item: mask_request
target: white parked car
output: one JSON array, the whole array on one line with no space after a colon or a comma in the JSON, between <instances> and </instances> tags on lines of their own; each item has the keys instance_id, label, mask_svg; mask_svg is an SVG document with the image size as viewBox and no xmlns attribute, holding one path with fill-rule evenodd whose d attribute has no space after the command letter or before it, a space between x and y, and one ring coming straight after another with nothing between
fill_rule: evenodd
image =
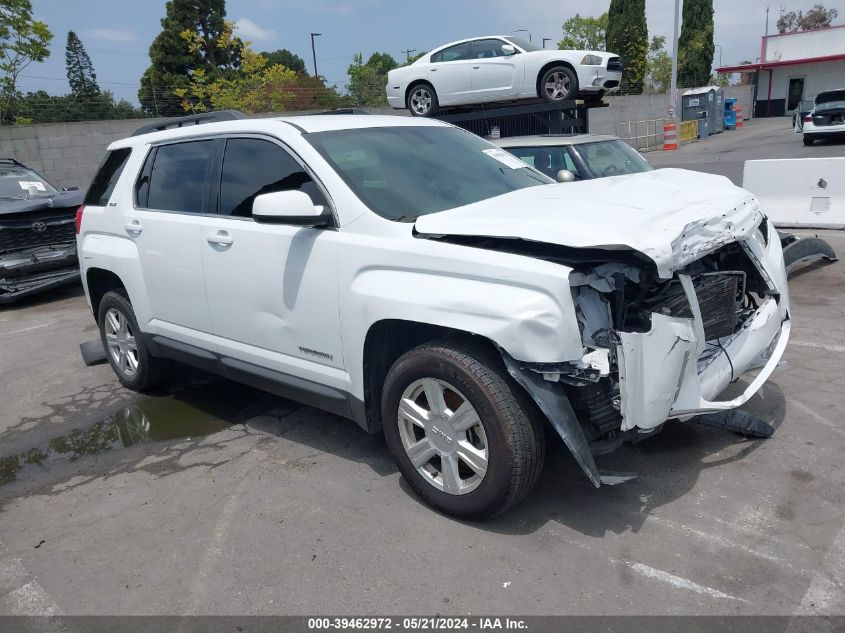
<instances>
[{"instance_id":1,"label":"white parked car","mask_svg":"<svg viewBox=\"0 0 845 633\"><path fill-rule=\"evenodd\" d=\"M666 420L729 410L745 403L769 377L785 349L790 327L788 292L780 242L755 198L723 177L672 169L559 185L501 149L461 129L436 121L405 117L320 115L223 121L144 134L112 143L76 217L83 284L110 363L122 385L142 391L165 379L169 361L181 361L350 418L370 433L382 432L403 476L428 503L457 517L478 518L505 511L527 495L542 472L545 433L559 435L595 486L603 482L591 453L657 432ZM717 397L728 385L753 367L760 371L740 393L725 401Z\"/></svg>"},{"instance_id":2,"label":"white parked car","mask_svg":"<svg viewBox=\"0 0 845 633\"><path fill-rule=\"evenodd\" d=\"M556 101L572 99L579 95L599 97L608 91L618 90L622 77L621 59L611 52L543 49L523 39L509 36L487 36L454 42L438 48L407 66L388 72L387 101L396 109L407 108L414 116L432 116L442 107L535 98Z\"/></svg>"},{"instance_id":3,"label":"white parked car","mask_svg":"<svg viewBox=\"0 0 845 633\"><path fill-rule=\"evenodd\" d=\"M812 111L803 118L803 141L805 145L811 145L817 140L836 138L845 138L845 89L820 92L816 97Z\"/></svg>"},{"instance_id":4,"label":"white parked car","mask_svg":"<svg viewBox=\"0 0 845 633\"><path fill-rule=\"evenodd\" d=\"M607 135L577 134L579 135L543 135L511 137L491 141L548 176L560 182L583 180L651 171L653 168L642 155L618 137Z\"/></svg>"}]
</instances>

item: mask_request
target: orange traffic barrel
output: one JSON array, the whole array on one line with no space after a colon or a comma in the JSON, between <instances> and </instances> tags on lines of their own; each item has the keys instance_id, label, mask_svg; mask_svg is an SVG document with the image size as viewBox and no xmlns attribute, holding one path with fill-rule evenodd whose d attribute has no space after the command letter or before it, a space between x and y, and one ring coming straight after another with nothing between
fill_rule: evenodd
<instances>
[{"instance_id":1,"label":"orange traffic barrel","mask_svg":"<svg viewBox=\"0 0 845 633\"><path fill-rule=\"evenodd\" d=\"M673 150L677 150L678 148L676 125L672 122L668 122L664 124L664 151Z\"/></svg>"},{"instance_id":2,"label":"orange traffic barrel","mask_svg":"<svg viewBox=\"0 0 845 633\"><path fill-rule=\"evenodd\" d=\"M742 107L740 105L736 105L734 109L736 110L736 128L740 128L743 127L743 120L744 120Z\"/></svg>"}]
</instances>

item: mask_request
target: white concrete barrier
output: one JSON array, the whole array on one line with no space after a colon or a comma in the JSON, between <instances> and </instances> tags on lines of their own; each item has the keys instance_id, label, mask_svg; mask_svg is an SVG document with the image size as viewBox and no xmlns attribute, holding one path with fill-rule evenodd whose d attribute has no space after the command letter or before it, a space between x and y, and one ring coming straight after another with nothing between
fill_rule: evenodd
<instances>
[{"instance_id":1,"label":"white concrete barrier","mask_svg":"<svg viewBox=\"0 0 845 633\"><path fill-rule=\"evenodd\" d=\"M763 210L776 226L818 228L845 228L845 157L821 158L753 160L744 163L743 187L759 197Z\"/></svg>"}]
</instances>

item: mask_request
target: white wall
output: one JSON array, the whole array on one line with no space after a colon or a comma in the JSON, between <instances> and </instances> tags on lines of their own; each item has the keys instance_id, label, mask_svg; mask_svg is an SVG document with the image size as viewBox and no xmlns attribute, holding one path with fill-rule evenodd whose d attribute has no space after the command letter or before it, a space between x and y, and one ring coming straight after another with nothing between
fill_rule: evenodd
<instances>
[{"instance_id":1,"label":"white wall","mask_svg":"<svg viewBox=\"0 0 845 633\"><path fill-rule=\"evenodd\" d=\"M765 38L765 61L783 61L845 54L845 27L835 27L812 31L781 35L775 35Z\"/></svg>"},{"instance_id":2,"label":"white wall","mask_svg":"<svg viewBox=\"0 0 845 633\"><path fill-rule=\"evenodd\" d=\"M841 88L845 88L845 59L840 61L822 62L810 64L799 64L774 68L772 74L772 85L771 100L787 99L789 78L805 77L804 90L805 98L813 97L822 91ZM769 71L761 71L757 96L758 100L768 100L768 93ZM845 28L840 33L845 40Z\"/></svg>"}]
</instances>

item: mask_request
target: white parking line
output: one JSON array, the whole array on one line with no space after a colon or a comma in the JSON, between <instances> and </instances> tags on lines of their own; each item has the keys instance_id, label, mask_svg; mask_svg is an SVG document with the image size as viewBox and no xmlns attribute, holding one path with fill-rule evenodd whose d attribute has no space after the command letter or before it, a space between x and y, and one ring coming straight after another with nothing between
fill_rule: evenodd
<instances>
[{"instance_id":1,"label":"white parking line","mask_svg":"<svg viewBox=\"0 0 845 633\"><path fill-rule=\"evenodd\" d=\"M839 532L805 594L799 606L795 611L795 615L837 615L845 612L845 566L845 527Z\"/></svg>"},{"instance_id":2,"label":"white parking line","mask_svg":"<svg viewBox=\"0 0 845 633\"><path fill-rule=\"evenodd\" d=\"M41 324L24 328L13 330L6 332L0 332L0 336L4 336L9 335L18 334L48 327L54 325L54 322L49 322L47 323Z\"/></svg>"},{"instance_id":3,"label":"white parking line","mask_svg":"<svg viewBox=\"0 0 845 633\"><path fill-rule=\"evenodd\" d=\"M627 563L633 570L645 576L665 582L675 587L689 590L698 593L721 599L737 600L743 602L748 602L741 598L733 596L712 588L698 584L687 579L648 566L641 563Z\"/></svg>"},{"instance_id":4,"label":"white parking line","mask_svg":"<svg viewBox=\"0 0 845 633\"><path fill-rule=\"evenodd\" d=\"M845 346L819 343L807 341L794 340L793 339L789 341L789 345L792 346L821 349L831 352L841 353L845 352Z\"/></svg>"}]
</instances>

